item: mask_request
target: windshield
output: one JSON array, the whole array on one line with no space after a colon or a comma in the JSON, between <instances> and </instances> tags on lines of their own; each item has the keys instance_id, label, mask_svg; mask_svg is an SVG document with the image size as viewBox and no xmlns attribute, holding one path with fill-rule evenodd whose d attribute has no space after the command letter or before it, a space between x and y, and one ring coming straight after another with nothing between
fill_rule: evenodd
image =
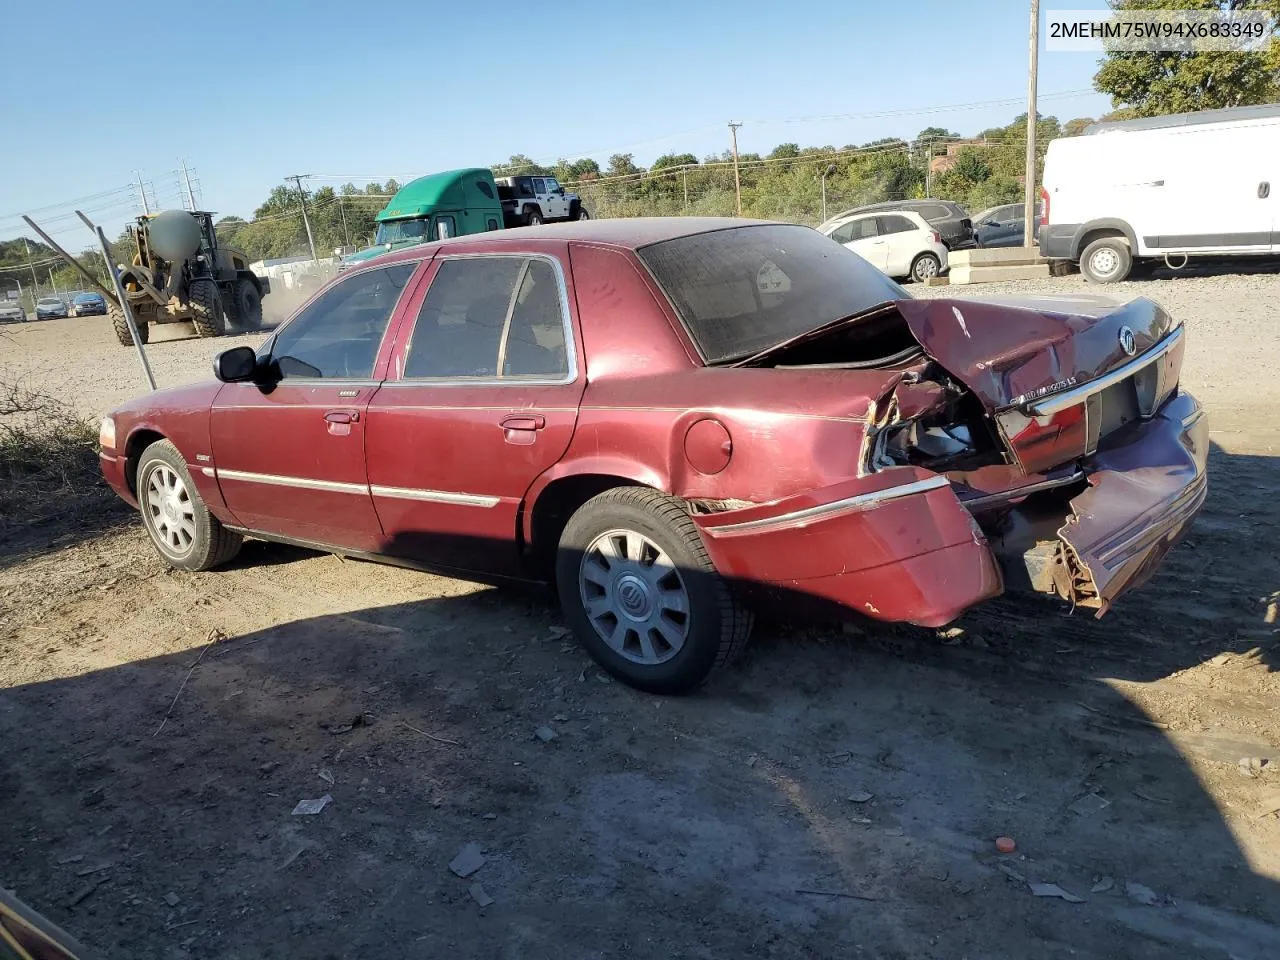
<instances>
[{"instance_id":1,"label":"windshield","mask_svg":"<svg viewBox=\"0 0 1280 960\"><path fill-rule=\"evenodd\" d=\"M774 224L726 229L678 238L644 247L636 251L665 292L709 365L742 359L829 322L856 314L885 301L910 298L906 291L853 252L806 226Z\"/></svg>"},{"instance_id":2,"label":"windshield","mask_svg":"<svg viewBox=\"0 0 1280 960\"><path fill-rule=\"evenodd\" d=\"M378 226L374 244L393 243L414 240L424 241L428 239L429 223L429 219L414 219L382 222Z\"/></svg>"},{"instance_id":3,"label":"windshield","mask_svg":"<svg viewBox=\"0 0 1280 960\"><path fill-rule=\"evenodd\" d=\"M102 299L101 295L93 294L80 294L75 297L75 302L95 302Z\"/></svg>"}]
</instances>

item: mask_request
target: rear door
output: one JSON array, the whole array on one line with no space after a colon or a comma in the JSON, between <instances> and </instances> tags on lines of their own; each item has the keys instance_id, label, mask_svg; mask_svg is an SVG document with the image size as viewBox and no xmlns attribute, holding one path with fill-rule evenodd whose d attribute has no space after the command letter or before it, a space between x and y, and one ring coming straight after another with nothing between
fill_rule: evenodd
<instances>
[{"instance_id":1,"label":"rear door","mask_svg":"<svg viewBox=\"0 0 1280 960\"><path fill-rule=\"evenodd\" d=\"M278 369L280 380L269 384L237 383L223 385L209 412L213 462L201 468L217 477L226 504L242 527L303 542L377 552L382 536L368 487L365 463L366 410L386 366L390 346L384 343L391 319L420 262L414 260L352 272L316 298L262 348Z\"/></svg>"},{"instance_id":2,"label":"rear door","mask_svg":"<svg viewBox=\"0 0 1280 960\"><path fill-rule=\"evenodd\" d=\"M877 217L879 234L884 243L885 264L883 270L891 276L904 276L909 275L912 261L925 248L924 229L903 214L882 214Z\"/></svg>"},{"instance_id":3,"label":"rear door","mask_svg":"<svg viewBox=\"0 0 1280 960\"><path fill-rule=\"evenodd\" d=\"M387 552L432 566L504 575L521 572L517 533L523 498L535 479L562 457L571 439L584 386L584 362L577 345L574 299L566 243L548 244L540 252L458 255L438 258L429 273L426 294L412 319L406 317L387 383L368 407L367 444L371 495L387 539Z\"/></svg>"}]
</instances>

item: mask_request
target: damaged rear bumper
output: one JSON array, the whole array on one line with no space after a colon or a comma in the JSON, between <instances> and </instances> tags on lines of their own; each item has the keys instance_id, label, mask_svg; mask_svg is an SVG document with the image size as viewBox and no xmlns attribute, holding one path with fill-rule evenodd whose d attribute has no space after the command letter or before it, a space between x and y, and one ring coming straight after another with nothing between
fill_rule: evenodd
<instances>
[{"instance_id":1,"label":"damaged rear bumper","mask_svg":"<svg viewBox=\"0 0 1280 960\"><path fill-rule=\"evenodd\" d=\"M1153 418L1136 424L1110 439L1107 446L1082 463L1088 486L1073 496L1059 492L1029 499L1009 512L990 533L992 545L1003 562L1009 583L1052 594L1102 615L1121 594L1144 583L1188 528L1207 497L1208 423L1200 404L1185 392L1169 401Z\"/></svg>"},{"instance_id":2,"label":"damaged rear bumper","mask_svg":"<svg viewBox=\"0 0 1280 960\"><path fill-rule=\"evenodd\" d=\"M970 606L1003 591L1001 573L984 535L969 512L960 504L947 479L922 468L900 467L768 504L694 517L718 572L741 586L770 588L771 596L827 601L877 619L935 627L951 621Z\"/></svg>"},{"instance_id":3,"label":"damaged rear bumper","mask_svg":"<svg viewBox=\"0 0 1280 960\"><path fill-rule=\"evenodd\" d=\"M739 585L770 588L771 594L825 600L880 620L939 626L953 620L971 606L1002 593L1006 582L1053 594L1102 614L1120 594L1145 582L1202 507L1207 491L1208 430L1201 407L1184 393L1167 403L1158 414L1109 439L1109 445L1079 465L1086 478L1073 485L1057 487L993 509L988 501L975 518L945 477L922 468L899 467L779 501L693 517L718 573Z\"/></svg>"}]
</instances>

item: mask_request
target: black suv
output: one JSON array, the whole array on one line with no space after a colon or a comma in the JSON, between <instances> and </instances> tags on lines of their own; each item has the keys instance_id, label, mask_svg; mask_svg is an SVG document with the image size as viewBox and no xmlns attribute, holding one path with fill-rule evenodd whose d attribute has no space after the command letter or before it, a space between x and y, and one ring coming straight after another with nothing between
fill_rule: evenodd
<instances>
[{"instance_id":1,"label":"black suv","mask_svg":"<svg viewBox=\"0 0 1280 960\"><path fill-rule=\"evenodd\" d=\"M969 214L956 202L934 199L890 201L862 206L844 211L830 218L827 223L861 213L901 210L908 210L918 213L938 232L948 250L958 250L972 248L976 245L973 226Z\"/></svg>"}]
</instances>

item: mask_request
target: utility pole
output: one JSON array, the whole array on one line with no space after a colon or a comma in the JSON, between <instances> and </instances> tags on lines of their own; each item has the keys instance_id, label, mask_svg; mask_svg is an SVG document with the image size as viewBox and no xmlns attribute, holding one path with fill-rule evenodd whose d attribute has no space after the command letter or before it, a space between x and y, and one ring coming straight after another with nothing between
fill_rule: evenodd
<instances>
[{"instance_id":1,"label":"utility pole","mask_svg":"<svg viewBox=\"0 0 1280 960\"><path fill-rule=\"evenodd\" d=\"M686 164L682 169L683 188L684 200L683 212L688 213L688 183L687 178L688 170Z\"/></svg>"},{"instance_id":2,"label":"utility pole","mask_svg":"<svg viewBox=\"0 0 1280 960\"><path fill-rule=\"evenodd\" d=\"M738 128L744 125L740 122L729 122L728 126L731 132L735 182L736 204L736 215L740 217L742 213L741 202L741 190L739 168L739 159L736 132Z\"/></svg>"},{"instance_id":3,"label":"utility pole","mask_svg":"<svg viewBox=\"0 0 1280 960\"><path fill-rule=\"evenodd\" d=\"M151 213L140 172L135 171L136 179L139 188L142 206L145 214L149 215Z\"/></svg>"},{"instance_id":4,"label":"utility pole","mask_svg":"<svg viewBox=\"0 0 1280 960\"><path fill-rule=\"evenodd\" d=\"M49 272L49 280L55 297L60 297L59 291L58 291L54 277L54 268L50 267Z\"/></svg>"},{"instance_id":5,"label":"utility pole","mask_svg":"<svg viewBox=\"0 0 1280 960\"><path fill-rule=\"evenodd\" d=\"M312 260L318 262L314 240L307 210L305 192L301 183L302 178L311 175L293 175L285 179L293 179L298 188L303 218Z\"/></svg>"},{"instance_id":6,"label":"utility pole","mask_svg":"<svg viewBox=\"0 0 1280 960\"><path fill-rule=\"evenodd\" d=\"M189 207L190 211L194 212L196 209L196 205L190 177L185 159L181 159L181 163L186 189Z\"/></svg>"},{"instance_id":7,"label":"utility pole","mask_svg":"<svg viewBox=\"0 0 1280 960\"><path fill-rule=\"evenodd\" d=\"M1039 13L1039 0L1031 0L1030 19L1028 97L1026 156L1025 161L1024 216L1024 249L1035 246L1034 224L1035 218L1036 183L1036 140Z\"/></svg>"},{"instance_id":8,"label":"utility pole","mask_svg":"<svg viewBox=\"0 0 1280 960\"><path fill-rule=\"evenodd\" d=\"M828 219L827 197L826 188L826 179L830 174L834 173L836 168L834 164L828 164L824 169L821 175L821 192L822 214L822 223Z\"/></svg>"},{"instance_id":9,"label":"utility pole","mask_svg":"<svg viewBox=\"0 0 1280 960\"><path fill-rule=\"evenodd\" d=\"M344 242L345 247L350 245L347 221L345 210L345 205L343 202L344 197L340 197L338 201L343 226Z\"/></svg>"},{"instance_id":10,"label":"utility pole","mask_svg":"<svg viewBox=\"0 0 1280 960\"><path fill-rule=\"evenodd\" d=\"M33 310L35 306L35 303L39 296L38 285L38 281L31 255L28 242L25 236L23 240L26 257L31 274L33 283L32 293L33 303Z\"/></svg>"}]
</instances>

